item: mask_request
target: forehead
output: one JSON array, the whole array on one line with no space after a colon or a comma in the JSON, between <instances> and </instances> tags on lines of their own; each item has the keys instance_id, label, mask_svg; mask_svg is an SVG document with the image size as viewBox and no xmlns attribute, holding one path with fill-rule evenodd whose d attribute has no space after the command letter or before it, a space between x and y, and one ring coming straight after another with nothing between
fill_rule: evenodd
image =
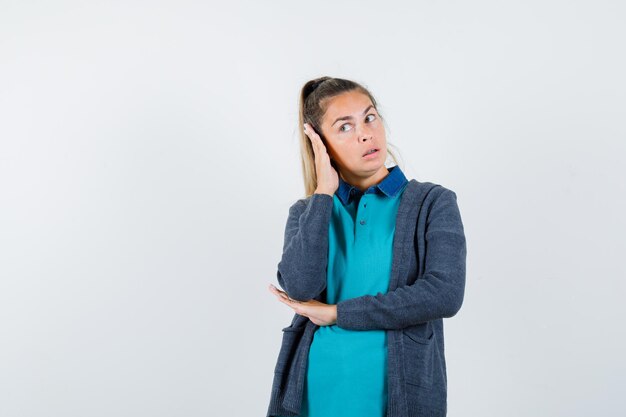
<instances>
[{"instance_id":1,"label":"forehead","mask_svg":"<svg viewBox=\"0 0 626 417\"><path fill-rule=\"evenodd\" d=\"M353 91L349 92L346 92L332 98L328 101L324 119L333 120L338 117L351 116L360 116L365 108L372 104L370 98L365 94L358 91Z\"/></svg>"}]
</instances>

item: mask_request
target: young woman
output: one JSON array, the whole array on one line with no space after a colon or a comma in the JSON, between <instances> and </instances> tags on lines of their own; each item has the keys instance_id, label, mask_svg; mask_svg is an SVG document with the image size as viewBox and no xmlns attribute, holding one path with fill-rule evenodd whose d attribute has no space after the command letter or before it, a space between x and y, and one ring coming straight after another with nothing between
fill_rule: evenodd
<instances>
[{"instance_id":1,"label":"young woman","mask_svg":"<svg viewBox=\"0 0 626 417\"><path fill-rule=\"evenodd\" d=\"M350 80L322 77L305 83L300 98L301 151L306 197L298 200L289 209L282 258L278 265L277 279L283 291L270 284L270 291L296 313L290 326L283 329L283 339L277 362L267 416L348 417L382 417L445 416L447 411L447 382L444 352L443 318L454 316L462 306L465 283L466 242L455 193L439 184L407 179L398 164L387 168L388 149L383 121L372 94L361 85Z\"/></svg>"}]
</instances>

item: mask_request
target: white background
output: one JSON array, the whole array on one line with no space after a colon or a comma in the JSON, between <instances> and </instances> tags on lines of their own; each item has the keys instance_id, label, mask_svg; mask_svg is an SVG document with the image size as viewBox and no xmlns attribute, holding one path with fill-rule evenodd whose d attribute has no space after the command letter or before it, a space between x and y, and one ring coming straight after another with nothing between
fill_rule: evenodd
<instances>
[{"instance_id":1,"label":"white background","mask_svg":"<svg viewBox=\"0 0 626 417\"><path fill-rule=\"evenodd\" d=\"M303 192L297 137L297 98L306 80L324 75L353 79L371 89L388 124L387 140L400 149L406 177L443 184L457 193L468 246L466 299L458 315L445 321L449 417L618 415L625 413L625 251L626 59L626 7L620 1L376 1L257 2L155 1L1 1L0 6L0 415L4 417L165 416L265 416L282 327L289 325L293 312L266 289L275 280L288 208Z\"/></svg>"}]
</instances>

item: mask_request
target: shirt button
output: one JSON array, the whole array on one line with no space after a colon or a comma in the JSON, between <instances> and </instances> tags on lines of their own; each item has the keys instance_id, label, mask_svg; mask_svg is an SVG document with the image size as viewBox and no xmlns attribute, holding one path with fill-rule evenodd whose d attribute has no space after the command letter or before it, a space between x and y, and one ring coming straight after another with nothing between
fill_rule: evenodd
<instances>
[{"instance_id":1,"label":"shirt button","mask_svg":"<svg viewBox=\"0 0 626 417\"><path fill-rule=\"evenodd\" d=\"M364 220L360 220L360 224L362 225L366 224L366 221Z\"/></svg>"}]
</instances>

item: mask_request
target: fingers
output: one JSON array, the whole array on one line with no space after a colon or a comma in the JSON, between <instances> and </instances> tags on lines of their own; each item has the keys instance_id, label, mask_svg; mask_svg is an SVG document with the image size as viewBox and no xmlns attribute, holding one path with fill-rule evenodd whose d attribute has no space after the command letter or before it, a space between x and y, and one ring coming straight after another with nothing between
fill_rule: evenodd
<instances>
[{"instance_id":1,"label":"fingers","mask_svg":"<svg viewBox=\"0 0 626 417\"><path fill-rule=\"evenodd\" d=\"M318 310L312 309L308 302L303 302L296 300L291 299L285 292L278 289L272 283L269 286L270 291L276 295L278 300L282 302L292 309L297 314L308 317L314 321L317 325L319 321L315 321L316 316L312 316L312 314L317 314Z\"/></svg>"},{"instance_id":2,"label":"fingers","mask_svg":"<svg viewBox=\"0 0 626 417\"><path fill-rule=\"evenodd\" d=\"M325 150L325 146L318 133L313 129L306 123L304 125L304 131L307 136L311 141L315 152L316 151L318 150L315 148L320 148Z\"/></svg>"},{"instance_id":3,"label":"fingers","mask_svg":"<svg viewBox=\"0 0 626 417\"><path fill-rule=\"evenodd\" d=\"M280 290L273 285L271 283L269 288L271 292L275 294L279 300L289 305L291 304L289 303L293 303L295 304L300 303L300 301L291 299L287 294L286 292Z\"/></svg>"},{"instance_id":4,"label":"fingers","mask_svg":"<svg viewBox=\"0 0 626 417\"><path fill-rule=\"evenodd\" d=\"M326 148L326 147L318 133L308 124L304 124L305 130L304 128L305 133L310 140L314 153L314 157L318 179L320 182L324 175L324 172L328 170L328 165L330 165L330 157Z\"/></svg>"}]
</instances>

